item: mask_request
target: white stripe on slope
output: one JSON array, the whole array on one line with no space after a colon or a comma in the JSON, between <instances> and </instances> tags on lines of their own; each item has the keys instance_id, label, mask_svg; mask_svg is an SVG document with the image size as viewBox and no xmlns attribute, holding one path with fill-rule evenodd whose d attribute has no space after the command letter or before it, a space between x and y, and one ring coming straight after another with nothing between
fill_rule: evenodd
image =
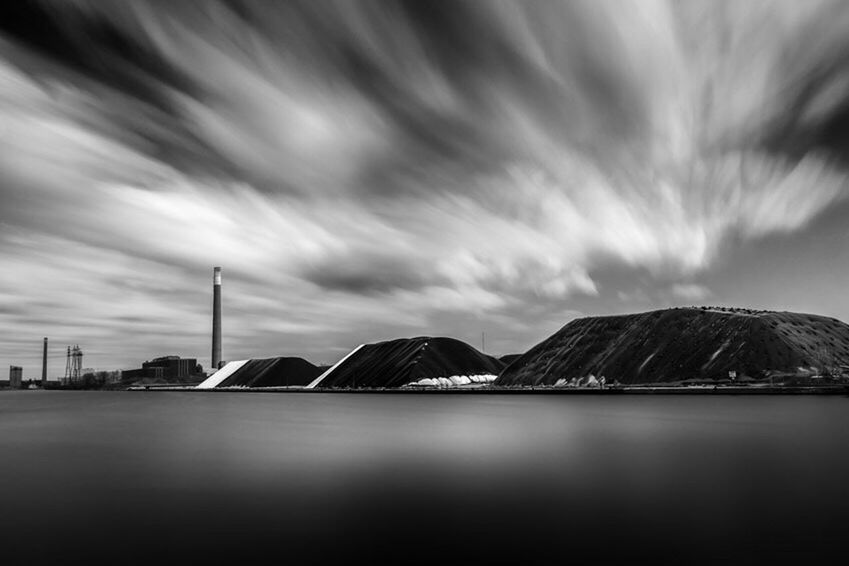
<instances>
[{"instance_id":1,"label":"white stripe on slope","mask_svg":"<svg viewBox=\"0 0 849 566\"><path fill-rule=\"evenodd\" d=\"M308 389L312 389L319 385L322 380L334 371L337 367L354 354L366 344L361 344L354 349L330 368L313 381L305 387Z\"/></svg>"},{"instance_id":2,"label":"white stripe on slope","mask_svg":"<svg viewBox=\"0 0 849 566\"><path fill-rule=\"evenodd\" d=\"M201 389L211 389L216 387L228 377L234 373L250 360L242 360L229 362L223 367L214 373L195 388Z\"/></svg>"}]
</instances>

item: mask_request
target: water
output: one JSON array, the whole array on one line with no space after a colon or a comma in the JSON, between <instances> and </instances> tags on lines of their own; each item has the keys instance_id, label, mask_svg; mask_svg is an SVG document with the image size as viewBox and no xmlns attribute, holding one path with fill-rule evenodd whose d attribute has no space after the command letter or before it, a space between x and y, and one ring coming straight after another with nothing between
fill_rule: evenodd
<instances>
[{"instance_id":1,"label":"water","mask_svg":"<svg viewBox=\"0 0 849 566\"><path fill-rule=\"evenodd\" d=\"M0 563L307 563L490 563L495 562L724 563L828 561L849 533L849 442L849 399L839 397L386 395L24 391L0 393Z\"/></svg>"}]
</instances>

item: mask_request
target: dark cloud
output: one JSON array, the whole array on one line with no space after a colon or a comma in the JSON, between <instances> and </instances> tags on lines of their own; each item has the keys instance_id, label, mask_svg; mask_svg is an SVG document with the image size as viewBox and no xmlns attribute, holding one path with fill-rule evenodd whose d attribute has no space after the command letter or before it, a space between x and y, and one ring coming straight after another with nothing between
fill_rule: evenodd
<instances>
[{"instance_id":1,"label":"dark cloud","mask_svg":"<svg viewBox=\"0 0 849 566\"><path fill-rule=\"evenodd\" d=\"M355 294L370 295L390 293L400 290L417 291L430 284L436 283L430 271L424 266L418 265L416 258L403 259L392 255L382 255L378 252L366 251L359 253L332 257L306 269L303 275L305 279L325 289Z\"/></svg>"},{"instance_id":2,"label":"dark cloud","mask_svg":"<svg viewBox=\"0 0 849 566\"><path fill-rule=\"evenodd\" d=\"M141 41L139 35L127 33L103 14L81 9L72 3L43 2L36 0L3 3L0 9L0 31L67 69L116 89L128 95L139 98L164 110L173 112L169 98L163 95L162 85L187 93L192 93L194 85L189 78L146 42ZM111 9L124 10L114 4ZM47 72L46 68L35 71Z\"/></svg>"},{"instance_id":3,"label":"dark cloud","mask_svg":"<svg viewBox=\"0 0 849 566\"><path fill-rule=\"evenodd\" d=\"M783 58L776 71L776 114L772 119L764 140L765 147L770 151L798 160L810 153L826 156L844 168L849 167L849 37L845 34L849 19L849 6L841 2L833 4L820 16L805 23L783 49Z\"/></svg>"},{"instance_id":4,"label":"dark cloud","mask_svg":"<svg viewBox=\"0 0 849 566\"><path fill-rule=\"evenodd\" d=\"M767 133L764 144L768 150L798 160L810 153L820 154L839 163L841 167L849 167L849 57L812 71L804 80L803 84L796 84L787 98L787 112L777 119L775 124ZM818 110L814 107L821 104L829 106ZM825 97L837 99L825 101ZM809 116L816 111L816 117ZM845 47L849 49L849 41Z\"/></svg>"}]
</instances>

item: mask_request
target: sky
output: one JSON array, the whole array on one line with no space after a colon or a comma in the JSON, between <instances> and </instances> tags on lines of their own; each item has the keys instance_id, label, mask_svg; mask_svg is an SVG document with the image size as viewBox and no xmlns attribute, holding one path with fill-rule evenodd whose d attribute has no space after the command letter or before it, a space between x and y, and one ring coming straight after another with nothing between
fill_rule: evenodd
<instances>
[{"instance_id":1,"label":"sky","mask_svg":"<svg viewBox=\"0 0 849 566\"><path fill-rule=\"evenodd\" d=\"M0 365L23 365L25 378L40 376L42 337L50 337L49 376L63 375L67 345L80 344L86 368L119 370L168 353L210 364L212 268L223 267L223 359L300 355L315 363L333 363L359 343L409 336L446 335L461 339L494 355L523 352L574 318L691 305L724 305L825 314L849 321L849 198L849 3L837 1L496 1L114 2L64 0L55 2L3 2L0 8Z\"/></svg>"}]
</instances>

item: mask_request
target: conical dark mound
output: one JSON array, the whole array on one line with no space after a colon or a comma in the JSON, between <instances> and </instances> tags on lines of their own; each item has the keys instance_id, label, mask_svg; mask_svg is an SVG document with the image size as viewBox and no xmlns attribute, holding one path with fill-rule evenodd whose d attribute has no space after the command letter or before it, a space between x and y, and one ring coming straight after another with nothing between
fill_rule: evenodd
<instances>
[{"instance_id":1,"label":"conical dark mound","mask_svg":"<svg viewBox=\"0 0 849 566\"><path fill-rule=\"evenodd\" d=\"M248 387L305 386L320 375L321 371L318 367L299 357L278 357L265 359L251 359L223 381L217 387L243 386Z\"/></svg>"},{"instance_id":2,"label":"conical dark mound","mask_svg":"<svg viewBox=\"0 0 849 566\"><path fill-rule=\"evenodd\" d=\"M334 367L317 386L324 388L397 388L423 379L467 375L499 374L504 365L495 358L483 354L471 346L456 339L441 337L417 337L363 345Z\"/></svg>"},{"instance_id":3,"label":"conical dark mound","mask_svg":"<svg viewBox=\"0 0 849 566\"><path fill-rule=\"evenodd\" d=\"M498 378L495 385L554 385L560 381L592 375L627 384L729 379L729 374L741 378L757 378L836 369L849 362L849 326L837 319L807 314L702 307L669 309L630 315L585 318L574 320L509 365Z\"/></svg>"}]
</instances>

